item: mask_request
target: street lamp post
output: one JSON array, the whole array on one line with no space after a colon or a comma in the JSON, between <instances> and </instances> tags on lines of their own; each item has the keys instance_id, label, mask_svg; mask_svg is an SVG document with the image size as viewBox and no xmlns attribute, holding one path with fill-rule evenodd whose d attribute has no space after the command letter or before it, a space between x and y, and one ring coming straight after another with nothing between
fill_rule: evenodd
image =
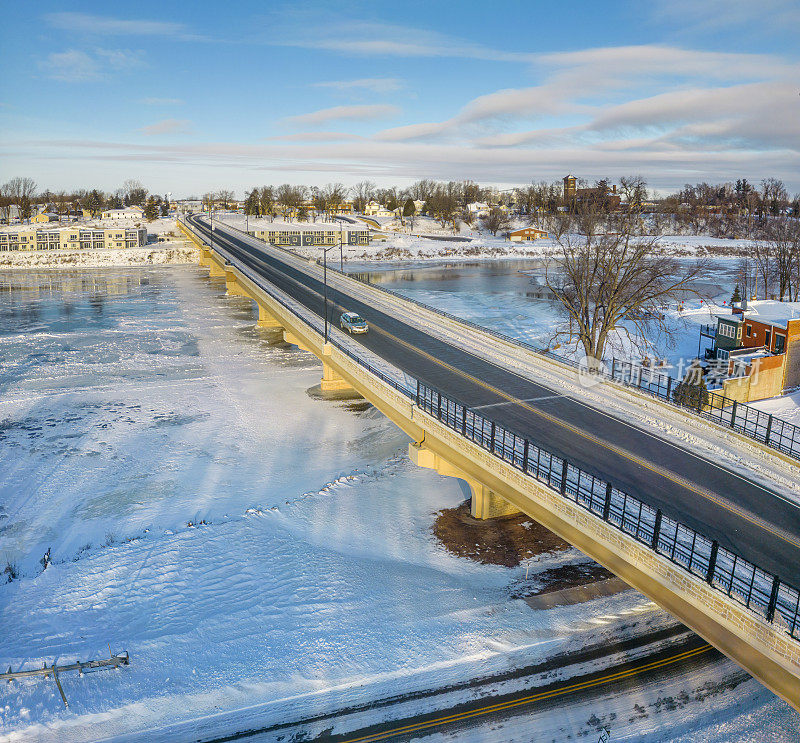
<instances>
[{"instance_id":1,"label":"street lamp post","mask_svg":"<svg viewBox=\"0 0 800 743\"><path fill-rule=\"evenodd\" d=\"M343 272L343 224L340 219L340 238L339 242L340 252L340 272L344 273Z\"/></svg>"},{"instance_id":2,"label":"street lamp post","mask_svg":"<svg viewBox=\"0 0 800 743\"><path fill-rule=\"evenodd\" d=\"M323 287L324 309L324 343L327 344L328 340L328 329L329 325L328 320L328 304L327 281L327 251L336 246L330 246L327 248L323 248Z\"/></svg>"}]
</instances>

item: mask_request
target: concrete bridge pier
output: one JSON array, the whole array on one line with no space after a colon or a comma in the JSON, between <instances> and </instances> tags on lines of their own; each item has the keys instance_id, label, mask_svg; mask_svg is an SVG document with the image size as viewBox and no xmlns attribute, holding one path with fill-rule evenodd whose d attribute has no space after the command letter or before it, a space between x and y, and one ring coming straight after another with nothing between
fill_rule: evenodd
<instances>
[{"instance_id":1,"label":"concrete bridge pier","mask_svg":"<svg viewBox=\"0 0 800 743\"><path fill-rule=\"evenodd\" d=\"M226 277L226 272L224 266L222 265L213 258L210 258L208 262L209 272L209 276L213 278Z\"/></svg>"},{"instance_id":2,"label":"concrete bridge pier","mask_svg":"<svg viewBox=\"0 0 800 743\"><path fill-rule=\"evenodd\" d=\"M226 288L226 294L229 296L239 296L251 299L253 298L245 291L237 281L234 273L230 270L225 270Z\"/></svg>"},{"instance_id":3,"label":"concrete bridge pier","mask_svg":"<svg viewBox=\"0 0 800 743\"><path fill-rule=\"evenodd\" d=\"M283 325L275 316L271 314L266 306L260 303L256 303L258 304L259 315L257 323L257 326L263 328L283 331Z\"/></svg>"},{"instance_id":4,"label":"concrete bridge pier","mask_svg":"<svg viewBox=\"0 0 800 743\"><path fill-rule=\"evenodd\" d=\"M418 466L431 469L444 476L453 477L463 480L468 484L471 492L471 514L474 518L483 520L522 513L516 507L478 481L468 475L463 471L445 460L439 455L427 448L423 444L411 443L409 447L409 455L412 462Z\"/></svg>"}]
</instances>

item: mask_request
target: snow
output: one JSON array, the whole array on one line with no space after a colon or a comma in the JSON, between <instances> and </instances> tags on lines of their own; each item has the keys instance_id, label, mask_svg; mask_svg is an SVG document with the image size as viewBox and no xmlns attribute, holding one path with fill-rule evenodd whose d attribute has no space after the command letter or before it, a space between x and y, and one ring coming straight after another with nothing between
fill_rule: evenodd
<instances>
[{"instance_id":1,"label":"snow","mask_svg":"<svg viewBox=\"0 0 800 743\"><path fill-rule=\"evenodd\" d=\"M0 275L0 511L1 557L16 566L20 578L0 587L0 666L16 669L60 661L87 660L127 649L132 665L116 671L60 676L71 708L64 710L52 679L14 682L0 687L0 740L79 741L125 736L154 740L196 740L198 730L216 734L281 722L409 691L432 688L527 664L567 650L671 625L674 621L633 590L582 605L536 612L508 595L530 566L531 574L582 558L574 549L511 569L476 564L447 554L429 533L436 510L457 505L466 497L461 483L409 464L406 438L372 408L312 400L304 391L321 377L316 359L255 329L252 306L245 299L224 297L223 282L208 281L197 268L114 269ZM774 720L796 726L798 716L752 681L744 694L722 695L719 705L735 720ZM663 720L702 729L719 711L699 700ZM728 677L737 670L724 662L692 676L694 686ZM42 572L39 559L50 548L52 564ZM560 711L547 724L573 725ZM585 726L576 715L573 732Z\"/></svg>"},{"instance_id":2,"label":"snow","mask_svg":"<svg viewBox=\"0 0 800 743\"><path fill-rule=\"evenodd\" d=\"M198 263L199 251L192 245L185 242L164 242L151 244L145 247L135 248L92 249L0 252L0 269L27 270L34 268L74 269L78 267L113 267L164 264Z\"/></svg>"}]
</instances>

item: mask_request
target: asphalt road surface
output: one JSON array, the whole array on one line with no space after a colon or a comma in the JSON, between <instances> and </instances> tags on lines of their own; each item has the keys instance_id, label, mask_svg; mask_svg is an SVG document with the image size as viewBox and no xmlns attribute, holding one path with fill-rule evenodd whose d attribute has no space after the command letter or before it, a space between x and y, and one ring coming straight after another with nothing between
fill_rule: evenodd
<instances>
[{"instance_id":1,"label":"asphalt road surface","mask_svg":"<svg viewBox=\"0 0 800 743\"><path fill-rule=\"evenodd\" d=\"M345 310L358 312L369 322L370 332L353 338L398 368L529 439L545 449L604 480L702 534L790 584L800 587L800 508L780 494L712 461L549 387L524 378L412 326L371 306L366 295L357 291L347 293L328 287L329 319L337 327L339 315ZM265 252L263 243L217 223L214 230L214 243L234 255L256 273L321 317L324 313L322 282L309 276L273 251ZM193 216L189 222L207 237L210 231L206 220Z\"/></svg>"}]
</instances>

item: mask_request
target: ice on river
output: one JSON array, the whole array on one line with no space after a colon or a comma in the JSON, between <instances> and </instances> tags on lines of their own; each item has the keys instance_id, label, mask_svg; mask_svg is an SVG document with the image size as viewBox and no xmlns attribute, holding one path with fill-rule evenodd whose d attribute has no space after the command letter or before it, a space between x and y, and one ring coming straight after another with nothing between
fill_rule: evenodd
<instances>
[{"instance_id":1,"label":"ice on river","mask_svg":"<svg viewBox=\"0 0 800 743\"><path fill-rule=\"evenodd\" d=\"M0 579L0 667L19 669L101 657L112 651L129 650L132 665L121 670L60 677L71 708L64 710L52 679L19 681L0 687L0 740L98 740L127 734L165 740L181 736L154 731L178 724L219 719L216 732L233 732L245 713L249 723L267 725L407 691L429 688L535 662L555 652L670 624L672 620L634 591L598 600L589 605L537 613L508 595L526 570L478 565L446 554L430 534L435 512L465 499L461 483L412 466L405 455L408 439L371 408L313 400L304 392L321 377L316 359L255 329L251 306L193 268L0 274L0 568L10 568ZM798 718L753 681L737 689L740 713L795 725ZM703 703L678 712L683 726L708 724ZM582 557L572 551L531 563L534 572ZM591 724L575 721L574 734Z\"/></svg>"}]
</instances>

